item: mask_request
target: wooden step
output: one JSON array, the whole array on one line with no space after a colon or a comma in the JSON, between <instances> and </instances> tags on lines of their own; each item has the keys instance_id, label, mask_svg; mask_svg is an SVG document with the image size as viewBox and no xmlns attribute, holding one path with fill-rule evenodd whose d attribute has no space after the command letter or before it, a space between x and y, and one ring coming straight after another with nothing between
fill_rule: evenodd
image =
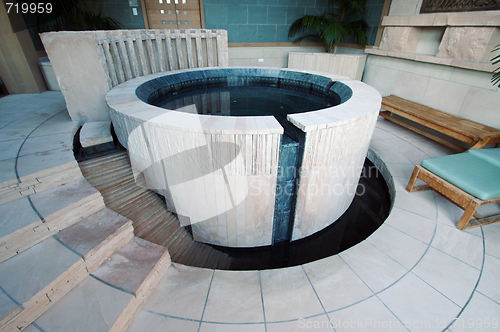
<instances>
[{"instance_id":1,"label":"wooden step","mask_svg":"<svg viewBox=\"0 0 500 332\"><path fill-rule=\"evenodd\" d=\"M114 153L88 160L79 163L82 173L96 189L100 191L108 208L132 220L136 236L162 246L167 247L174 262L201 267L202 266L213 268L217 266L227 266L229 257L208 245L195 242L190 234L182 227L177 219L167 208L163 200L155 193L137 184L134 178L127 153L123 151Z\"/></svg>"}]
</instances>

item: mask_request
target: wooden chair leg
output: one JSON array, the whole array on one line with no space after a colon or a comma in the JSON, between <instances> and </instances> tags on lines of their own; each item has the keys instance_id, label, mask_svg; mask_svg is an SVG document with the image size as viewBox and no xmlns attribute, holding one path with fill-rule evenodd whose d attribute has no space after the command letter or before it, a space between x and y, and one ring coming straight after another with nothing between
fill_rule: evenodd
<instances>
[{"instance_id":1,"label":"wooden chair leg","mask_svg":"<svg viewBox=\"0 0 500 332\"><path fill-rule=\"evenodd\" d=\"M421 172L421 167L417 165L415 167L406 189L408 192L412 192L425 190L432 189L432 187L428 185L423 185L415 187L416 182L418 179Z\"/></svg>"},{"instance_id":2,"label":"wooden chair leg","mask_svg":"<svg viewBox=\"0 0 500 332\"><path fill-rule=\"evenodd\" d=\"M473 144L469 147L469 150L474 149L480 149L484 147L488 142L488 140L480 140Z\"/></svg>"},{"instance_id":3,"label":"wooden chair leg","mask_svg":"<svg viewBox=\"0 0 500 332\"><path fill-rule=\"evenodd\" d=\"M472 200L467 207L464 212L464 213L457 224L456 227L461 230L466 229L472 217L475 213L480 205L478 202Z\"/></svg>"},{"instance_id":4,"label":"wooden chair leg","mask_svg":"<svg viewBox=\"0 0 500 332\"><path fill-rule=\"evenodd\" d=\"M467 229L480 226L484 226L492 223L499 222L500 220L500 214L499 214L491 216L482 218L480 218L471 220L467 226L463 229Z\"/></svg>"},{"instance_id":5,"label":"wooden chair leg","mask_svg":"<svg viewBox=\"0 0 500 332\"><path fill-rule=\"evenodd\" d=\"M420 173L420 168L417 166L415 166L415 167L412 174L407 186L406 190L409 192L413 192L414 191L414 187L418 178L418 174Z\"/></svg>"}]
</instances>

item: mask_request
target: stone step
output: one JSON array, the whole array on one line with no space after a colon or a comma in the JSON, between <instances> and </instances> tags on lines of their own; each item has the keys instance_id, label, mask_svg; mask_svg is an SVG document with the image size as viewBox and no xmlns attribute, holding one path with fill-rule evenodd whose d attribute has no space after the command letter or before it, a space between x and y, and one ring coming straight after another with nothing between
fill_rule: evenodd
<instances>
[{"instance_id":1,"label":"stone step","mask_svg":"<svg viewBox=\"0 0 500 332\"><path fill-rule=\"evenodd\" d=\"M119 250L133 238L133 228L130 220L109 209L105 208L100 211L48 238L25 251L0 264L0 283L3 297L0 297L0 331L10 331L18 329L24 329L70 291L111 256Z\"/></svg>"},{"instance_id":2,"label":"stone step","mask_svg":"<svg viewBox=\"0 0 500 332\"><path fill-rule=\"evenodd\" d=\"M74 330L74 326L85 326L87 331L126 331L163 276L170 265L170 256L165 248L135 237L110 257L101 265L35 321L33 331L41 330L46 331L63 331Z\"/></svg>"},{"instance_id":3,"label":"stone step","mask_svg":"<svg viewBox=\"0 0 500 332\"><path fill-rule=\"evenodd\" d=\"M103 151L107 150L114 147L113 138L111 134L111 121L97 121L95 122L86 122L82 127L80 134L80 142L85 153L91 153Z\"/></svg>"},{"instance_id":4,"label":"stone step","mask_svg":"<svg viewBox=\"0 0 500 332\"><path fill-rule=\"evenodd\" d=\"M72 161L67 163L41 171L20 177L19 179L14 179L1 183L0 184L0 204L2 204L13 201L17 199L35 194L43 191L72 181L83 177L76 161Z\"/></svg>"},{"instance_id":5,"label":"stone step","mask_svg":"<svg viewBox=\"0 0 500 332\"><path fill-rule=\"evenodd\" d=\"M10 213L0 215L0 230L6 224L8 231L0 231L0 263L18 254L64 229L85 218L105 208L102 197L99 192L88 183L84 177L21 199L0 205L0 210L11 211ZM28 215L27 221L19 218L24 215ZM14 207L20 209L13 211Z\"/></svg>"}]
</instances>

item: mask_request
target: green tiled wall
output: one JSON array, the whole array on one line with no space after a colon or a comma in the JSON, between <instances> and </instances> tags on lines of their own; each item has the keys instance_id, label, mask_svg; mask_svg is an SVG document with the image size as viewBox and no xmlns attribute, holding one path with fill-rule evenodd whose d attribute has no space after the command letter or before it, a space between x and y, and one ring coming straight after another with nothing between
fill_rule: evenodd
<instances>
[{"instance_id":1,"label":"green tiled wall","mask_svg":"<svg viewBox=\"0 0 500 332\"><path fill-rule=\"evenodd\" d=\"M133 15L132 8L129 4L129 0L90 0L86 2L87 4L87 8L97 13L100 11L102 16L108 16L116 20L122 24L124 29L143 29L145 28L142 11L140 4L140 0L137 0L139 6L137 6L138 15Z\"/></svg>"},{"instance_id":2,"label":"green tiled wall","mask_svg":"<svg viewBox=\"0 0 500 332\"><path fill-rule=\"evenodd\" d=\"M291 23L301 16L308 14L312 15L322 13L328 6L328 0L204 0L205 28L224 29L228 31L228 38L230 43L260 42L291 42L288 38L288 30ZM378 27L384 0L368 0L367 5L370 15L367 19L369 25L368 36L369 44L373 45Z\"/></svg>"}]
</instances>

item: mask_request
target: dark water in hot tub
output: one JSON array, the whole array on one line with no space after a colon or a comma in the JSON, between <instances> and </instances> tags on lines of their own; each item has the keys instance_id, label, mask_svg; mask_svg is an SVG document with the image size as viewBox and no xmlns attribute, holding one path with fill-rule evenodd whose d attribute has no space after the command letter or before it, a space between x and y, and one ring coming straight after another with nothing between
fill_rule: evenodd
<instances>
[{"instance_id":1,"label":"dark water in hot tub","mask_svg":"<svg viewBox=\"0 0 500 332\"><path fill-rule=\"evenodd\" d=\"M180 88L174 92L170 91L160 92L156 97L149 101L150 104L167 109L173 110L188 106L195 105L198 114L203 114L229 116L274 116L286 130L290 125L286 119L287 114L300 113L328 108L339 104L341 99L335 94L328 94L312 89L308 89L297 86L291 86L279 87L275 85L262 83L258 85L232 86L216 84L208 84L191 87Z\"/></svg>"}]
</instances>

